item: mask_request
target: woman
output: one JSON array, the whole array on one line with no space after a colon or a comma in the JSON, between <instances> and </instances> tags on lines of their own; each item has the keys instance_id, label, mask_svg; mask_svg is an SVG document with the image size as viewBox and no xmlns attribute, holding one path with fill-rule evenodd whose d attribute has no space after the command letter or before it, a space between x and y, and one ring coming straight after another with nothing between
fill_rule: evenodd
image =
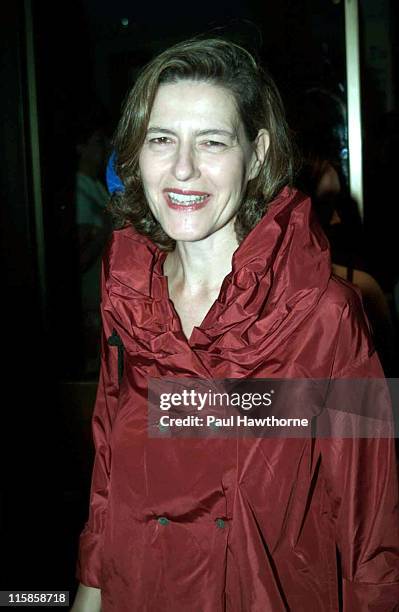
<instances>
[{"instance_id":1,"label":"woman","mask_svg":"<svg viewBox=\"0 0 399 612\"><path fill-rule=\"evenodd\" d=\"M395 330L390 311L388 301L381 287L374 277L364 270L365 264L353 248L352 242L356 244L356 238L351 234L357 234L353 227L346 219L347 209L350 205L350 200L343 188L342 179L334 164L327 160L320 159L317 154L309 155L304 151L305 162L302 167L302 172L297 184L303 191L311 196L313 206L319 221L329 240L332 260L332 270L334 274L354 284L360 291L366 314L370 324L373 341L385 373L386 377L395 377L398 372L398 368L395 344Z\"/></svg>"},{"instance_id":2,"label":"woman","mask_svg":"<svg viewBox=\"0 0 399 612\"><path fill-rule=\"evenodd\" d=\"M281 610L337 611L341 591L345 608L352 611L381 606L394 611L399 594L397 488L392 439L246 438L158 439L147 435L147 391L149 378L241 379L260 378L381 378L382 370L371 343L358 295L332 276L327 242L311 218L310 201L290 187L295 163L280 98L273 82L244 49L223 40L196 40L182 43L162 53L145 68L128 97L115 139L117 170L126 189L114 198L113 209L122 229L115 230L103 260L102 291L103 342L101 374L93 420L96 450L89 519L81 536L77 578L81 581L73 611L185 611L196 612Z\"/></svg>"}]
</instances>

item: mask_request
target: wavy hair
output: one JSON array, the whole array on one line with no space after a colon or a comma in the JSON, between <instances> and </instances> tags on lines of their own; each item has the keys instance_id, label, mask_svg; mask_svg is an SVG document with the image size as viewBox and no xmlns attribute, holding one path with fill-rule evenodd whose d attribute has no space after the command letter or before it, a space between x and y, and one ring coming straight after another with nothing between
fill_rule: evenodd
<instances>
[{"instance_id":1,"label":"wavy hair","mask_svg":"<svg viewBox=\"0 0 399 612\"><path fill-rule=\"evenodd\" d=\"M114 136L113 142L117 158L116 169L125 186L125 192L113 195L109 208L114 220L115 229L131 224L140 233L148 236L164 250L173 250L176 242L168 236L153 215L146 201L139 171L139 155L145 139L152 108L158 88L161 84L175 83L184 80L191 80L213 84L224 88L233 94L248 140L254 142L260 129L265 129L269 132L270 144L263 164L257 177L249 181L245 195L235 221L235 232L240 243L266 212L268 205L285 185L293 185L296 166L296 157L281 98L273 79L259 64L252 55L241 46L220 38L205 39L191 39L177 44L158 55L143 68L125 101L121 117Z\"/></svg>"}]
</instances>

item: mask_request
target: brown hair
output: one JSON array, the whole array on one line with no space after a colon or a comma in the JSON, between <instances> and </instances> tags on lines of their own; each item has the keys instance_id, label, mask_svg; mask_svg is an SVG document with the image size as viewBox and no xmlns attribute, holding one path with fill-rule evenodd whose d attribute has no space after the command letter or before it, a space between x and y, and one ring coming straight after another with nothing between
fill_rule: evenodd
<instances>
[{"instance_id":1,"label":"brown hair","mask_svg":"<svg viewBox=\"0 0 399 612\"><path fill-rule=\"evenodd\" d=\"M286 184L292 185L295 171L295 155L280 96L272 77L259 66L254 57L243 48L229 41L215 39L192 39L178 44L164 51L144 67L127 97L119 124L114 137L114 146L117 158L116 169L125 186L125 192L113 195L110 206L116 229L131 224L140 233L148 236L162 248L172 251L175 243L164 231L152 214L146 201L139 174L139 156L145 137L153 104L159 85L184 80L204 81L223 87L232 93L247 136L251 143L255 140L259 130L263 128L269 131L270 143L264 163L257 177L248 183L246 196L236 218L235 231L240 243L266 212L268 204Z\"/></svg>"}]
</instances>

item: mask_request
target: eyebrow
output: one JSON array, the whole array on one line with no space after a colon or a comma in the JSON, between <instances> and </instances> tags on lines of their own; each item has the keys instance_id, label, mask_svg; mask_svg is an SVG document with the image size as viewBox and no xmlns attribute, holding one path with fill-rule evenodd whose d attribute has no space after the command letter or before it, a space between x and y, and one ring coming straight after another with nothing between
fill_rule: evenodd
<instances>
[{"instance_id":1,"label":"eyebrow","mask_svg":"<svg viewBox=\"0 0 399 612\"><path fill-rule=\"evenodd\" d=\"M215 129L211 129L201 130L195 133L198 136L203 136L216 134L217 135L224 135L233 138L237 137L235 133L228 130L213 128ZM154 133L162 133L172 135L176 135L173 131L168 129L154 126L147 130L147 134Z\"/></svg>"}]
</instances>

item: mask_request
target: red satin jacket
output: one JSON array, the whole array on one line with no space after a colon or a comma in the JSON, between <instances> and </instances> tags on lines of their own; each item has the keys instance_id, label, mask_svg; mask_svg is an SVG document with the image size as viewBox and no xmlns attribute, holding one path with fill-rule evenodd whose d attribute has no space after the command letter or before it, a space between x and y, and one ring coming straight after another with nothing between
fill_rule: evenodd
<instances>
[{"instance_id":1,"label":"red satin jacket","mask_svg":"<svg viewBox=\"0 0 399 612\"><path fill-rule=\"evenodd\" d=\"M310 200L286 187L234 253L231 273L224 278L219 297L187 341L169 295L162 267L166 253L131 228L115 231L103 259L102 290L102 366L92 424L96 451L92 482L89 519L81 535L77 577L84 584L102 589L102 612L333 612L342 608L349 612L391 612L399 610L399 546L398 489L393 440L388 438L368 439L335 438L151 439L147 433L147 377L236 378L363 378L384 376L373 348L360 299L351 285L332 276L327 240L312 221ZM118 334L124 346L124 373L118 384L118 348L107 341Z\"/></svg>"}]
</instances>

